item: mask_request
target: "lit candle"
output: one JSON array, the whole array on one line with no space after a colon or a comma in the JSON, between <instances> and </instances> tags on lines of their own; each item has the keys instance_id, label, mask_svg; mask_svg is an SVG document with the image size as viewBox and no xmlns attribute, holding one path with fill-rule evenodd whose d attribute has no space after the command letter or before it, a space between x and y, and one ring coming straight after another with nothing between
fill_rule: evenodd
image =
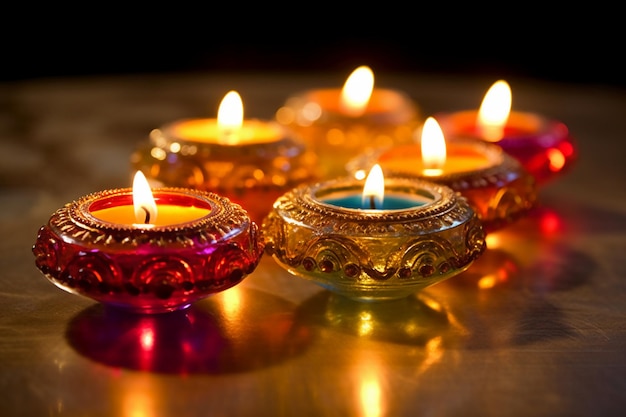
<instances>
[{"instance_id":1,"label":"lit candle","mask_svg":"<svg viewBox=\"0 0 626 417\"><path fill-rule=\"evenodd\" d=\"M306 90L289 97L277 111L275 117L280 124L292 128L307 144L308 148L315 152L320 160L321 176L327 179L346 174L345 163L352 157L361 152L411 141L412 133L421 121L418 106L407 94L398 90L383 88L375 88L374 72L367 66L360 66L353 71L346 80L342 88L323 88Z\"/></svg>"},{"instance_id":2,"label":"lit candle","mask_svg":"<svg viewBox=\"0 0 626 417\"><path fill-rule=\"evenodd\" d=\"M395 193L385 192L384 176L380 165L375 164L372 168L366 180L361 193L340 190L327 193L320 194L320 201L327 204L349 209L372 210L403 210L424 205L431 201L429 198L419 194Z\"/></svg>"},{"instance_id":3,"label":"lit candle","mask_svg":"<svg viewBox=\"0 0 626 417\"><path fill-rule=\"evenodd\" d=\"M149 182L156 186L186 187L215 192L245 207L252 219L259 223L269 210L271 201L288 189L302 182L318 179L317 157L304 146L288 128L272 120L250 119L244 118L243 102L238 92L229 90L220 103L216 118L197 118L178 120L151 131L148 142L141 144L131 157L132 167L145 172Z\"/></svg>"},{"instance_id":4,"label":"lit candle","mask_svg":"<svg viewBox=\"0 0 626 417\"><path fill-rule=\"evenodd\" d=\"M428 117L421 129L420 143L401 145L373 153L365 154L353 159L348 165L350 172L359 179L367 167L377 162L387 175L402 176L425 179L446 185L465 196L483 221L488 232L498 229L512 222L527 212L536 203L536 191L534 178L527 173L517 160L507 154L497 145L473 139L462 139L446 141L440 126L435 118Z\"/></svg>"},{"instance_id":5,"label":"lit candle","mask_svg":"<svg viewBox=\"0 0 626 417\"><path fill-rule=\"evenodd\" d=\"M244 119L244 113L243 102L238 92L231 90L224 96L218 108L217 118L200 118L179 120L167 126L168 134L175 138L183 139L194 142L236 146L240 147L251 144L268 143L280 141L284 136L284 128L272 121L264 121L257 119Z\"/></svg>"},{"instance_id":6,"label":"lit candle","mask_svg":"<svg viewBox=\"0 0 626 417\"><path fill-rule=\"evenodd\" d=\"M65 291L87 297L106 304L134 312L150 314L184 309L193 302L236 285L255 269L263 253L264 243L259 239L258 226L241 206L224 197L211 192L181 188L159 188L151 190L142 174L137 173L132 188L107 190L87 195L62 207L51 216L47 224L40 228L33 250L36 265L49 281Z\"/></svg>"},{"instance_id":7,"label":"lit candle","mask_svg":"<svg viewBox=\"0 0 626 417\"><path fill-rule=\"evenodd\" d=\"M293 275L306 279L334 292L359 301L379 301L402 298L464 271L485 250L484 231L480 221L467 201L447 186L422 180L396 177L384 178L379 168L373 168L368 177L373 184L371 189L355 178L341 177L314 184L302 184L277 199L262 226L266 252L281 266ZM396 196L399 204L387 205L388 196Z\"/></svg>"},{"instance_id":8,"label":"lit candle","mask_svg":"<svg viewBox=\"0 0 626 417\"><path fill-rule=\"evenodd\" d=\"M210 214L210 206L203 200L192 199L179 201L175 204L157 204L148 182L144 175L141 171L137 171L134 178L133 184L132 203L112 205L105 199L95 203L90 209L91 214L101 220L112 224L133 225L139 227L166 226L192 222Z\"/></svg>"},{"instance_id":9,"label":"lit candle","mask_svg":"<svg viewBox=\"0 0 626 417\"><path fill-rule=\"evenodd\" d=\"M445 134L454 137L469 137L496 143L521 163L535 178L538 184L542 184L568 169L577 157L577 153L574 141L566 125L560 121L548 119L544 116L530 112L512 111L512 94L509 84L503 80L498 80L487 91L478 110L466 110L454 112L442 112L436 115Z\"/></svg>"}]
</instances>

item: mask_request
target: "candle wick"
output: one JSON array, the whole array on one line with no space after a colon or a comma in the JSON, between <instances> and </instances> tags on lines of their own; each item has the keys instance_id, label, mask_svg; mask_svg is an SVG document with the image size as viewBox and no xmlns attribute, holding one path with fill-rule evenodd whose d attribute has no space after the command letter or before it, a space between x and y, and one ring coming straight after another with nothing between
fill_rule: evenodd
<instances>
[{"instance_id":1,"label":"candle wick","mask_svg":"<svg viewBox=\"0 0 626 417\"><path fill-rule=\"evenodd\" d=\"M150 222L150 213L148 209L144 206L141 206L145 213L146 214L144 223L147 224L151 223Z\"/></svg>"},{"instance_id":2,"label":"candle wick","mask_svg":"<svg viewBox=\"0 0 626 417\"><path fill-rule=\"evenodd\" d=\"M376 209L375 201L375 197L373 194L369 196L370 204L370 209Z\"/></svg>"}]
</instances>

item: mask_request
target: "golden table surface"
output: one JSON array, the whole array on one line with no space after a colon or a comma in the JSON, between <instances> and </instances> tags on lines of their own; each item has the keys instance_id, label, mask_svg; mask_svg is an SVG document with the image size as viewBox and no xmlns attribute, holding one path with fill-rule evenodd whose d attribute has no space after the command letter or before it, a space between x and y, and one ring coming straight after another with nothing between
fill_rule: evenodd
<instances>
[{"instance_id":1,"label":"golden table surface","mask_svg":"<svg viewBox=\"0 0 626 417\"><path fill-rule=\"evenodd\" d=\"M129 154L151 129L180 117L212 116L225 92L238 89L243 99L246 117L270 118L288 95L307 88L342 85L342 74L174 74L35 80L0 84L0 300L0 415L7 416L283 416L618 416L626 410L626 194L626 90L604 85L577 85L528 79L508 80L513 90L513 109L540 113L567 123L577 141L581 156L571 171L542 187L539 206L522 220L492 236L489 250L466 272L403 301L378 306L344 301L310 282L291 276L265 256L257 270L236 287L198 302L184 312L158 317L125 316L105 309L99 304L57 289L36 269L31 248L38 230L61 205L90 192L130 185ZM403 89L417 100L424 114L477 107L492 79L410 74L377 74L377 85Z\"/></svg>"}]
</instances>

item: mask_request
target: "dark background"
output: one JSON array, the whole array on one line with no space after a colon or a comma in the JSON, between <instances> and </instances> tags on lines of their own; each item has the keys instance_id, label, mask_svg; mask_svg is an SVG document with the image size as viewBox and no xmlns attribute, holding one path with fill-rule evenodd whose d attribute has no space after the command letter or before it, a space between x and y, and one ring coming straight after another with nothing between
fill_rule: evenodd
<instances>
[{"instance_id":1,"label":"dark background","mask_svg":"<svg viewBox=\"0 0 626 417\"><path fill-rule=\"evenodd\" d=\"M528 3L483 7L472 4L463 9L452 4L425 7L419 3L408 3L402 7L390 2L389 7L375 10L365 4L355 3L350 7L367 8L367 12L337 14L339 2L310 11L304 2L269 9L265 5L233 4L229 7L198 3L202 7L171 5L130 12L133 7L101 10L39 11L31 16L27 11L5 16L3 55L0 77L5 81L54 77L194 71L206 72L311 71L339 71L347 74L358 65L369 65L376 72L406 72L452 74L480 74L492 77L528 77L557 81L626 87L626 66L623 62L626 40L617 9L585 7L561 9Z\"/></svg>"}]
</instances>

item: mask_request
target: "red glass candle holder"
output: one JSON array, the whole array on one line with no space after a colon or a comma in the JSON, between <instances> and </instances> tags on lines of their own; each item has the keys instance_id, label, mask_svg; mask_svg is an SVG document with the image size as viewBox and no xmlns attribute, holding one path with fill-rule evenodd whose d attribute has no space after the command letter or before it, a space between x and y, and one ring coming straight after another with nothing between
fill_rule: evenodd
<instances>
[{"instance_id":1,"label":"red glass candle holder","mask_svg":"<svg viewBox=\"0 0 626 417\"><path fill-rule=\"evenodd\" d=\"M400 203L396 209L362 209L339 205L335 201L350 202L349 197L360 193L363 187L363 181L343 177L316 184L299 186L280 197L264 221L262 228L267 253L282 267L295 276L310 280L331 291L358 301L375 302L402 298L449 278L467 269L485 250L484 231L480 221L465 199L448 187L425 181L403 178L385 178L385 195L391 193ZM411 205L412 200L424 203ZM345 196L341 200L334 196Z\"/></svg>"},{"instance_id":2,"label":"red glass candle holder","mask_svg":"<svg viewBox=\"0 0 626 417\"><path fill-rule=\"evenodd\" d=\"M278 122L294 131L306 144L307 148L316 154L319 159L321 179L329 179L346 175L346 163L361 152L410 142L414 131L422 121L421 113L417 103L401 90L378 88L373 89L369 103L363 114L357 116L343 112L340 106L341 88L335 88L306 90L289 97L276 112L275 117Z\"/></svg>"},{"instance_id":3,"label":"red glass candle holder","mask_svg":"<svg viewBox=\"0 0 626 417\"><path fill-rule=\"evenodd\" d=\"M228 199L213 193L177 188L160 188L152 191L158 204L167 204L180 207L199 207L209 214L180 224L162 225L141 225L118 224L102 220L93 213L113 207L132 205L132 188L103 191L87 195L58 209L40 229L33 250L36 266L56 286L70 293L84 296L109 305L140 313L159 313L183 309L198 300L236 285L255 269L263 253L264 245L259 236L257 224L251 220L245 210Z\"/></svg>"},{"instance_id":4,"label":"red glass candle holder","mask_svg":"<svg viewBox=\"0 0 626 417\"><path fill-rule=\"evenodd\" d=\"M535 113L515 111L510 113L507 123L504 128L503 137L494 143L500 146L509 154L518 160L531 175L535 178L538 185L542 185L568 171L577 158L578 154L575 141L566 125L561 121L549 119ZM450 113L441 113L435 116L439 122L446 137L463 137L483 140L477 125L478 110L467 110Z\"/></svg>"},{"instance_id":5,"label":"red glass candle holder","mask_svg":"<svg viewBox=\"0 0 626 417\"><path fill-rule=\"evenodd\" d=\"M141 142L131 156L132 167L145 173L152 186L169 187L184 187L217 193L243 206L253 221L259 224L271 208L271 203L280 195L289 189L303 182L318 180L320 176L317 156L308 150L293 132L275 122L251 119L244 122L244 129L251 136L236 143L222 142L218 136L194 136L194 129L202 131L204 124L216 124L216 119L186 119L173 122L152 131L147 141Z\"/></svg>"},{"instance_id":6,"label":"red glass candle holder","mask_svg":"<svg viewBox=\"0 0 626 417\"><path fill-rule=\"evenodd\" d=\"M467 164L466 168L455 169L435 175L425 175L420 145L415 143L363 154L349 162L348 169L352 175L358 176L375 164L379 164L387 176L401 176L426 180L445 185L462 194L469 202L481 220L487 233L500 229L517 220L535 206L537 199L536 181L515 158L509 155L499 146L482 141L458 139L447 142L449 160L454 157L458 164ZM454 163L450 164L454 169Z\"/></svg>"}]
</instances>

